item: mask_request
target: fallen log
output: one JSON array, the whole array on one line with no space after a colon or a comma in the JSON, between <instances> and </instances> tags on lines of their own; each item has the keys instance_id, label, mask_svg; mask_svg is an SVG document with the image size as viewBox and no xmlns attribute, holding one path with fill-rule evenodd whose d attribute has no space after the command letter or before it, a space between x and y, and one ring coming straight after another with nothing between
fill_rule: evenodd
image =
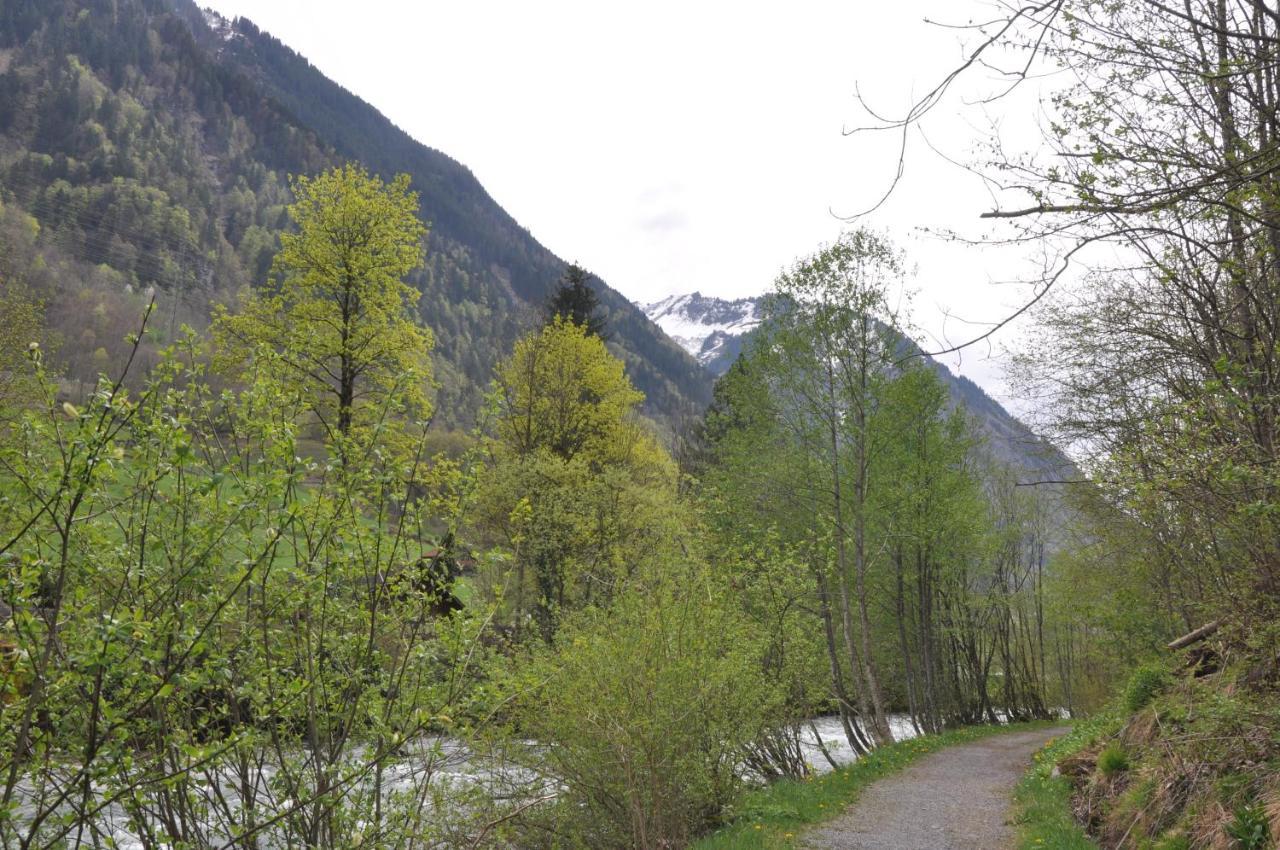
<instances>
[{"instance_id":1,"label":"fallen log","mask_svg":"<svg viewBox=\"0 0 1280 850\"><path fill-rule=\"evenodd\" d=\"M1223 620L1219 619L1202 626L1185 635L1167 644L1167 650L1176 651L1199 642L1216 633L1223 624Z\"/></svg>"}]
</instances>

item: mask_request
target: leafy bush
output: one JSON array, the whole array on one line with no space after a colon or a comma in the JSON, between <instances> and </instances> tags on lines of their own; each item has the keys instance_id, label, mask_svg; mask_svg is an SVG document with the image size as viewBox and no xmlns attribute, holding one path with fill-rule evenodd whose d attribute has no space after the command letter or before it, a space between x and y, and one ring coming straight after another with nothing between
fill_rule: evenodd
<instances>
[{"instance_id":1,"label":"leafy bush","mask_svg":"<svg viewBox=\"0 0 1280 850\"><path fill-rule=\"evenodd\" d=\"M1129 758L1123 747L1116 743L1111 743L1099 754L1097 766L1104 776L1111 777L1129 769L1130 765Z\"/></svg>"},{"instance_id":2,"label":"leafy bush","mask_svg":"<svg viewBox=\"0 0 1280 850\"><path fill-rule=\"evenodd\" d=\"M1154 697L1166 688L1170 682L1170 676L1167 670L1157 665L1145 665L1137 669L1132 675L1127 685L1124 695L1124 707L1131 712L1138 712L1150 704Z\"/></svg>"},{"instance_id":3,"label":"leafy bush","mask_svg":"<svg viewBox=\"0 0 1280 850\"><path fill-rule=\"evenodd\" d=\"M725 807L739 792L739 769L746 746L757 736L782 697L762 673L762 644L726 596L704 577L663 578L658 586L626 590L608 611L586 611L567 619L554 645L525 670L539 686L525 707L522 726L539 742L546 759L545 771L565 788L554 814L557 830L593 848L682 846L720 820Z\"/></svg>"}]
</instances>

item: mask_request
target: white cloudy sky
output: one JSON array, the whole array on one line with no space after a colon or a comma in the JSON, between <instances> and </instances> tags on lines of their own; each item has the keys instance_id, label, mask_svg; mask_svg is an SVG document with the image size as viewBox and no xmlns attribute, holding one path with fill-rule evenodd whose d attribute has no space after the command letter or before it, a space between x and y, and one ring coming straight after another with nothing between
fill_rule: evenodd
<instances>
[{"instance_id":1,"label":"white cloudy sky","mask_svg":"<svg viewBox=\"0 0 1280 850\"><path fill-rule=\"evenodd\" d=\"M896 138L842 133L869 120L853 94L860 89L876 107L897 112L961 59L965 33L929 24L926 18L956 25L990 16L992 5L982 0L728 2L691 0L626 4L596 0L419 0L201 0L227 16L245 15L309 58L322 71L373 104L418 139L468 165L498 202L557 255L580 262L637 302L694 290L725 297L761 293L782 267L849 226L834 215L858 212L879 198L897 165ZM890 202L867 222L893 235L918 266L913 313L925 336L959 342L1006 312L1026 296L1025 288L1006 284L1035 265L990 248L961 248L921 234L921 228L953 228L978 233L978 215L992 203L980 180L940 157L918 136L910 144L904 180ZM951 157L967 161L992 120L1014 136L1026 138L1040 110L1034 89L985 109L971 104L992 82L976 74L925 125L930 143ZM984 345L946 360L1005 399L998 362ZM996 337L997 346L1016 344L1016 327Z\"/></svg>"}]
</instances>

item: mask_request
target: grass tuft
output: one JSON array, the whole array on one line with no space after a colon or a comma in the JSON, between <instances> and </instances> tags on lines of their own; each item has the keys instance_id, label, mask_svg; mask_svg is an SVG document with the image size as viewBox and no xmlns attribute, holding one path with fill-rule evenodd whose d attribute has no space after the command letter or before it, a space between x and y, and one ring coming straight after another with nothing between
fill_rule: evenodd
<instances>
[{"instance_id":1,"label":"grass tuft","mask_svg":"<svg viewBox=\"0 0 1280 850\"><path fill-rule=\"evenodd\" d=\"M1115 776L1128 770L1130 766L1129 758L1124 748L1117 742L1113 742L1101 751L1098 757L1097 766L1100 772L1108 778Z\"/></svg>"},{"instance_id":2,"label":"grass tuft","mask_svg":"<svg viewBox=\"0 0 1280 850\"><path fill-rule=\"evenodd\" d=\"M1170 685L1171 677L1167 669L1162 666L1153 664L1139 667L1131 676L1123 695L1124 705L1130 713L1137 713L1150 704L1155 697Z\"/></svg>"}]
</instances>

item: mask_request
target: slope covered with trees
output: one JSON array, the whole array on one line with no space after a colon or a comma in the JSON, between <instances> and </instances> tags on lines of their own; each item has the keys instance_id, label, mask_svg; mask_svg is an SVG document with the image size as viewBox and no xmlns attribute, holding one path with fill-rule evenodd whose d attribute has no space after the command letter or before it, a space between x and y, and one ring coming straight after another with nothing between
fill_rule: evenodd
<instances>
[{"instance_id":1,"label":"slope covered with trees","mask_svg":"<svg viewBox=\"0 0 1280 850\"><path fill-rule=\"evenodd\" d=\"M437 417L452 425L474 422L482 388L499 356L531 324L565 266L505 213L464 166L414 141L365 103L326 78L304 59L246 20L231 22L204 15L188 0L122 0L106 2L14 0L0 16L0 161L7 279L24 281L43 297L73 378L87 384L106 357L120 355L125 327L149 288L159 291L159 329L171 338L184 320L203 326L214 302L232 300L245 286L265 283L291 196L287 178L351 159L386 177L405 172L422 198L421 217L430 229L428 262L409 279L423 294L417 309L435 332L441 385ZM647 396L647 412L667 421L689 416L708 398L710 383L691 361L618 293L602 286L600 294L612 330L611 343Z\"/></svg>"}]
</instances>

